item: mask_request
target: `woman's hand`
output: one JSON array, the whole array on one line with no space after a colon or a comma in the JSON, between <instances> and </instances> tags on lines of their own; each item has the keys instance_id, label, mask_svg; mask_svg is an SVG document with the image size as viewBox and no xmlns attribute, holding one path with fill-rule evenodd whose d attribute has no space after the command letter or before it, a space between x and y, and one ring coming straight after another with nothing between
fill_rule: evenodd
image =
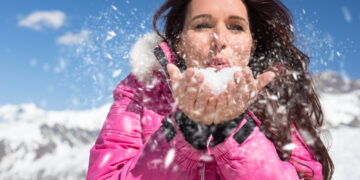
<instances>
[{"instance_id":1,"label":"woman's hand","mask_svg":"<svg viewBox=\"0 0 360 180\"><path fill-rule=\"evenodd\" d=\"M227 88L227 92L223 92L218 96L217 100L215 117L214 124L218 124L227 120L233 119L237 117L241 114L253 103L254 103L257 98L258 92L262 90L266 85L272 81L276 74L272 72L266 72L258 76L255 80L249 67L244 67L242 71L235 72L234 77L234 81L228 82Z\"/></svg>"},{"instance_id":2,"label":"woman's hand","mask_svg":"<svg viewBox=\"0 0 360 180\"><path fill-rule=\"evenodd\" d=\"M204 80L204 76L200 73L195 75L195 70L189 67L182 75L179 69L173 64L169 64L167 67L170 77L172 85L173 95L175 101L184 114L194 121L202 123L209 125L209 124L213 123L215 115L216 97L211 93L211 89L210 85L204 85L203 89L201 86Z\"/></svg>"},{"instance_id":3,"label":"woman's hand","mask_svg":"<svg viewBox=\"0 0 360 180\"><path fill-rule=\"evenodd\" d=\"M272 72L266 72L262 74L256 79L253 78L252 73L249 67L246 67L241 71L234 73L234 81L228 82L227 92L223 92L216 98L211 92L211 86L206 83L201 90L201 86L204 80L204 76L200 73L195 75L194 69L188 68L182 76L179 69L174 64L170 64L167 66L172 84L173 94L175 101L181 110L191 119L197 122L203 123L208 125L213 123L218 124L222 122L236 118L246 110L256 99L259 91L263 89L276 75Z\"/></svg>"}]
</instances>

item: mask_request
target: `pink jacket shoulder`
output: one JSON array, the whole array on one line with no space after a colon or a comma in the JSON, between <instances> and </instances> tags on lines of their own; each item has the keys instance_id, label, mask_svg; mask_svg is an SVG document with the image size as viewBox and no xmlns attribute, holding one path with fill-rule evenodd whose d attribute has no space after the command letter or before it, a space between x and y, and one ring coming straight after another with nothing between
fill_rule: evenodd
<instances>
[{"instance_id":1,"label":"pink jacket shoulder","mask_svg":"<svg viewBox=\"0 0 360 180\"><path fill-rule=\"evenodd\" d=\"M142 147L143 143L141 136L141 132L142 130L140 122L143 110L139 103L141 100L137 95L136 91L141 86L134 76L130 75L117 86L113 93L114 101L104 123L101 131L97 139L95 144L90 151L90 158L88 170L87 179L108 179L112 177L116 177L119 169L121 169L133 157L137 154L138 150Z\"/></svg>"},{"instance_id":2,"label":"pink jacket shoulder","mask_svg":"<svg viewBox=\"0 0 360 180\"><path fill-rule=\"evenodd\" d=\"M322 164L317 161L315 156L307 145L297 129L293 123L291 123L292 129L292 142L293 147L291 156L290 161L297 170L298 171L304 174L305 177L313 177L313 179L317 180L321 180L323 179L322 172Z\"/></svg>"}]
</instances>

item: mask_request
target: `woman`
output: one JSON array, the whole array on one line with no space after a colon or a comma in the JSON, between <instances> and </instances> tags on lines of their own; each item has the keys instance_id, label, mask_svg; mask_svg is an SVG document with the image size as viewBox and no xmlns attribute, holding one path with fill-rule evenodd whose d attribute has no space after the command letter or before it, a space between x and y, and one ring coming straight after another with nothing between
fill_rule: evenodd
<instances>
[{"instance_id":1,"label":"woman","mask_svg":"<svg viewBox=\"0 0 360 180\"><path fill-rule=\"evenodd\" d=\"M322 124L323 118L321 108L307 69L309 58L295 47L290 14L284 5L279 0L167 0L154 16L154 28L159 36L147 35L136 43L131 52L132 73L114 89L114 102L96 142L91 152L87 179L313 179L331 179L333 172L333 165L328 153L319 136L318 130ZM216 97L212 92L212 87L207 84L202 87L205 75L195 72L194 68L214 68L218 71L230 67L239 67L243 69L234 74L234 79L228 82L226 90ZM167 11L165 18L165 36L159 33L156 26L158 18ZM154 56L151 52L155 47Z\"/></svg>"}]
</instances>

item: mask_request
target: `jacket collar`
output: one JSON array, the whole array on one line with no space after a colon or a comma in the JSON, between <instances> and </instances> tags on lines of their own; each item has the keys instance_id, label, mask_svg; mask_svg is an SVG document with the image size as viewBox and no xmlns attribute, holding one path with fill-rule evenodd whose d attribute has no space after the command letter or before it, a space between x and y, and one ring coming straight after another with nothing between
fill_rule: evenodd
<instances>
[{"instance_id":1,"label":"jacket collar","mask_svg":"<svg viewBox=\"0 0 360 180\"><path fill-rule=\"evenodd\" d=\"M155 33L150 33L146 34L142 37L135 43L131 49L130 54L130 61L131 71L140 81L144 82L148 82L152 80L154 78L153 71L161 71L162 69L154 54L154 49L162 42L162 38L160 37Z\"/></svg>"}]
</instances>

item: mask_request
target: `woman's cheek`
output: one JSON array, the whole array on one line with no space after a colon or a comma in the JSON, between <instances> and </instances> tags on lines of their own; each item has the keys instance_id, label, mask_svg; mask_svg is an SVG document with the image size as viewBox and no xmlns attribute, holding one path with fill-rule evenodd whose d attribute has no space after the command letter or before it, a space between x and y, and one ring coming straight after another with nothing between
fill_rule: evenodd
<instances>
[{"instance_id":1,"label":"woman's cheek","mask_svg":"<svg viewBox=\"0 0 360 180\"><path fill-rule=\"evenodd\" d=\"M208 33L202 32L204 33L199 33L199 32L197 33L193 33L188 36L189 37L188 42L191 42L192 46L192 48L194 48L198 50L200 50L206 48L208 47L206 46L210 46Z\"/></svg>"},{"instance_id":2,"label":"woman's cheek","mask_svg":"<svg viewBox=\"0 0 360 180\"><path fill-rule=\"evenodd\" d=\"M252 51L248 50L250 51L246 50L248 51L242 51L240 55L239 53L239 56L238 56L240 60L241 66L247 66L250 58L250 52Z\"/></svg>"},{"instance_id":3,"label":"woman's cheek","mask_svg":"<svg viewBox=\"0 0 360 180\"><path fill-rule=\"evenodd\" d=\"M191 36L187 36L190 38L186 40L189 42L188 51L189 52L188 55L189 57L198 61L200 61L207 58L209 53L208 52L210 48L209 38L205 35L201 33L199 33L199 34ZM203 64L200 62L199 62L199 63Z\"/></svg>"},{"instance_id":4,"label":"woman's cheek","mask_svg":"<svg viewBox=\"0 0 360 180\"><path fill-rule=\"evenodd\" d=\"M242 65L247 65L251 55L252 41L252 40L247 38L243 38L238 41L235 46L233 46L235 50L237 56Z\"/></svg>"}]
</instances>

